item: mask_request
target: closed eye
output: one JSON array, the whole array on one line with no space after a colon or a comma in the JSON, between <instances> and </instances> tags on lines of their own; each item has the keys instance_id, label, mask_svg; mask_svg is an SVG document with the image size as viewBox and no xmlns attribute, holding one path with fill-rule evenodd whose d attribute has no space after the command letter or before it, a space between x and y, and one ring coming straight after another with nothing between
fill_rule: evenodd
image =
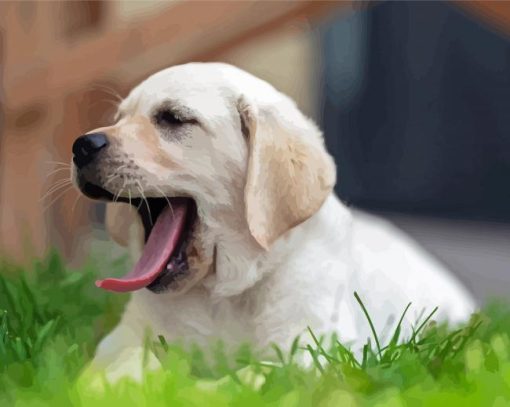
<instances>
[{"instance_id":1,"label":"closed eye","mask_svg":"<svg viewBox=\"0 0 510 407\"><path fill-rule=\"evenodd\" d=\"M181 125L187 121L171 110L167 109L162 109L157 112L154 116L154 120L157 125L163 127L168 127L172 126Z\"/></svg>"}]
</instances>

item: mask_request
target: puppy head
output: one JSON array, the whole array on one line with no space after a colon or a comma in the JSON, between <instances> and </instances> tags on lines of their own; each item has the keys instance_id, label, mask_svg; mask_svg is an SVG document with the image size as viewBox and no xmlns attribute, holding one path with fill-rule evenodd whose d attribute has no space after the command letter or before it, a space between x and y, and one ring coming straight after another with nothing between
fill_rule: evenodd
<instances>
[{"instance_id":1,"label":"puppy head","mask_svg":"<svg viewBox=\"0 0 510 407\"><path fill-rule=\"evenodd\" d=\"M120 290L138 289L144 284L155 291L166 289L174 293L185 292L214 268L217 246L228 250L229 241L253 251L270 250L272 243L316 212L331 191L335 181L335 169L332 159L325 151L321 134L314 124L303 116L292 101L265 82L229 65L197 63L173 67L155 74L135 88L119 107L118 120L114 125L97 129L78 139L73 148L74 158L73 178L82 192L92 198L124 202L108 204L107 226L114 240L125 245L134 225L144 234L146 243L136 269L125 278L130 284L106 284L105 288ZM157 236L174 242L165 246L164 242L156 242ZM171 206L178 214L167 214ZM163 222L174 222L175 226L165 226ZM142 271L144 267L154 269L149 273Z\"/></svg>"}]
</instances>

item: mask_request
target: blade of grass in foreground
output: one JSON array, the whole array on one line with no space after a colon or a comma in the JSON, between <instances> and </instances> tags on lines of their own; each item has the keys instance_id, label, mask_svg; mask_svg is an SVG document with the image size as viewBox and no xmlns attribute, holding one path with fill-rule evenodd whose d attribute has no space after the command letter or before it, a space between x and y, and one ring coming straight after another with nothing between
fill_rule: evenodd
<instances>
[{"instance_id":1,"label":"blade of grass in foreground","mask_svg":"<svg viewBox=\"0 0 510 407\"><path fill-rule=\"evenodd\" d=\"M366 317L373 335L376 344L379 357L380 361L382 357L381 347L378 336L375 329L374 325L367 310L357 292L354 292L354 296L362 309Z\"/></svg>"}]
</instances>

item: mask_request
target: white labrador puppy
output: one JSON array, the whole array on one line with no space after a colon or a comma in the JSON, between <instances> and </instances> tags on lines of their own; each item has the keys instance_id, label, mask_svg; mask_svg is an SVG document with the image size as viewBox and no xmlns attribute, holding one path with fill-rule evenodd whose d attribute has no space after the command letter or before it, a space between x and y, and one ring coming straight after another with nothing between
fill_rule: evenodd
<instances>
[{"instance_id":1,"label":"white labrador puppy","mask_svg":"<svg viewBox=\"0 0 510 407\"><path fill-rule=\"evenodd\" d=\"M99 287L116 292L134 292L118 327L98 346L96 364L116 364L127 355L139 354L147 327L171 341L204 344L218 339L233 347L247 341L256 349L266 349L271 342L288 349L294 338L310 327L318 334L334 332L357 348L370 335L366 319L352 294L357 290L380 331L398 317L410 301L413 305L404 326L414 323L419 313L439 307L435 318L455 322L467 319L475 307L473 299L447 271L395 228L378 218L350 212L334 194L335 164L325 149L321 132L288 98L267 83L235 67L218 63L194 63L168 68L144 80L120 105L116 124L95 130L77 139L73 147L73 179L82 192L91 198L122 201L108 204L106 223L113 240L129 248L137 262L132 271L120 278L109 278L96 282Z\"/></svg>"}]
</instances>

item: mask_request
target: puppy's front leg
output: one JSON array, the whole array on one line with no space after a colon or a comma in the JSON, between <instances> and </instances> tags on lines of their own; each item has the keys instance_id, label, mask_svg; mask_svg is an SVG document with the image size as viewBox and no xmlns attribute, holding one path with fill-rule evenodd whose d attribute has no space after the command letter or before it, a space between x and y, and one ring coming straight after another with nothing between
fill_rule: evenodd
<instances>
[{"instance_id":1,"label":"puppy's front leg","mask_svg":"<svg viewBox=\"0 0 510 407\"><path fill-rule=\"evenodd\" d=\"M126 313L123 319L115 329L106 337L101 341L97 348L95 356L87 370L91 372L105 372L108 382L114 382L123 377L130 377L141 382L144 369L156 370L162 366L153 353L144 348L145 327L141 324L129 317L129 313Z\"/></svg>"}]
</instances>

